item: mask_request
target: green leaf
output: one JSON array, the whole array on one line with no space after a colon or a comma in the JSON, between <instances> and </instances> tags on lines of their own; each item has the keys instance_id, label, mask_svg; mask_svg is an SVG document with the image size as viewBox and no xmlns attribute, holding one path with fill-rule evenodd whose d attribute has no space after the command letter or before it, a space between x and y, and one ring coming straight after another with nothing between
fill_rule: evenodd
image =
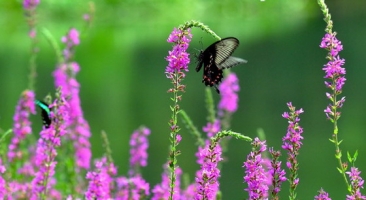
<instances>
[{"instance_id":1,"label":"green leaf","mask_svg":"<svg viewBox=\"0 0 366 200\"><path fill-rule=\"evenodd\" d=\"M352 193L352 189L351 185L348 185L348 192L351 193Z\"/></svg>"},{"instance_id":2,"label":"green leaf","mask_svg":"<svg viewBox=\"0 0 366 200\"><path fill-rule=\"evenodd\" d=\"M11 132L14 130L10 129L8 130L3 134L2 135L0 138L0 143L5 139L7 135L11 133Z\"/></svg>"},{"instance_id":3,"label":"green leaf","mask_svg":"<svg viewBox=\"0 0 366 200\"><path fill-rule=\"evenodd\" d=\"M342 157L342 153L340 152L337 154L335 154L335 156L338 160L339 159Z\"/></svg>"},{"instance_id":4,"label":"green leaf","mask_svg":"<svg viewBox=\"0 0 366 200\"><path fill-rule=\"evenodd\" d=\"M352 159L353 160L349 152L347 150L347 158L350 163L352 163Z\"/></svg>"},{"instance_id":5,"label":"green leaf","mask_svg":"<svg viewBox=\"0 0 366 200\"><path fill-rule=\"evenodd\" d=\"M357 159L358 155L358 150L355 151L357 152L355 152L353 157L354 161L354 163Z\"/></svg>"}]
</instances>

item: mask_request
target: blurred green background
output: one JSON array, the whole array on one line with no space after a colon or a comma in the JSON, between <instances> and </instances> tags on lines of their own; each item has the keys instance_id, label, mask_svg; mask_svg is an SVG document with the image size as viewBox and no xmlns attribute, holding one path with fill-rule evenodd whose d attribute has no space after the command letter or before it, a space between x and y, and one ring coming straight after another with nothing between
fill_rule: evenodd
<instances>
[{"instance_id":1,"label":"blurred green background","mask_svg":"<svg viewBox=\"0 0 366 200\"><path fill-rule=\"evenodd\" d=\"M232 130L255 138L258 128L264 128L268 145L280 150L282 138L286 132L287 121L280 116L287 108L286 103L290 101L297 107L305 110L300 124L304 129L304 138L299 158L300 165L298 195L299 199L312 199L321 187L328 191L333 199L345 199L346 187L336 168L334 145L328 141L332 133L332 124L327 120L323 111L329 102L325 96L324 73L321 69L326 62L326 51L318 48L326 25L316 1L300 1L286 0L276 1L244 0L186 1L96 0L93 26L81 37L81 44L77 47L75 59L82 66L77 78L81 85L80 94L85 117L89 122L93 135L91 139L93 159L104 155L99 133L104 130L108 133L114 158L120 175L127 174L129 159L129 135L142 124L151 129L148 165L142 172L145 179L153 186L161 181L162 165L167 161L169 142L170 95L166 91L172 86L163 73L168 62L164 60L172 46L165 41L173 28L189 20L198 20L206 24L221 37L236 36L242 44L233 55L249 60L248 64L232 68L240 80L240 105L232 120ZM343 154L360 150L356 166L366 175L365 121L366 117L365 51L366 43L366 0L333 0L326 2L329 6L337 36L345 47L340 56L346 59L347 80L343 93L346 99L339 125ZM0 128L6 130L12 127L12 119L18 98L28 84L30 41L27 36L28 28L22 8L22 2L1 0L0 5L0 100ZM88 1L50 1L41 1L37 11L39 28L47 28L58 41L72 27L82 30L85 24L81 16L89 10ZM243 183L244 170L242 166L250 149L249 143L232 139L227 156L228 162L224 164L220 180L220 188L223 193L223 199L247 199L244 189L248 186ZM200 128L206 124L206 112L204 102L204 86L201 82L202 74L195 72L194 57L184 82L187 87L180 106L190 115L196 126ZM55 54L43 35L39 34L38 76L36 86L37 97L41 98L55 91L52 74L56 64ZM185 128L181 132L183 139L179 147L182 153L177 162L193 181L195 171L199 168L194 155L197 148L195 142ZM188 50L193 56L201 47L199 40L207 47L215 39L198 29L193 29L193 39ZM35 115L33 119L36 134L40 130L41 118ZM285 199L288 195L288 183L286 182L280 195ZM219 96L214 93L216 103Z\"/></svg>"}]
</instances>

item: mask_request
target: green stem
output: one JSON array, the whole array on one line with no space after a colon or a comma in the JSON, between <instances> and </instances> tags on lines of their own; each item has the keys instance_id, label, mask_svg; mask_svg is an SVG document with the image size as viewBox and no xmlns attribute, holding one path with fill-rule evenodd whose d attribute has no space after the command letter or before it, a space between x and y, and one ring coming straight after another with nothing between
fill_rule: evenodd
<instances>
[{"instance_id":1,"label":"green stem","mask_svg":"<svg viewBox=\"0 0 366 200\"><path fill-rule=\"evenodd\" d=\"M43 35L45 36L47 40L50 44L54 51L58 60L57 61L60 65L60 63L64 63L64 59L62 55L62 53L58 44L55 39L51 33L47 28L43 28L42 31Z\"/></svg>"},{"instance_id":2,"label":"green stem","mask_svg":"<svg viewBox=\"0 0 366 200\"><path fill-rule=\"evenodd\" d=\"M179 27L179 29L184 30L185 30L192 27L196 27L201 29L214 37L215 39L220 40L222 39L206 25L200 22L193 20L190 21L188 21Z\"/></svg>"},{"instance_id":3,"label":"green stem","mask_svg":"<svg viewBox=\"0 0 366 200\"><path fill-rule=\"evenodd\" d=\"M109 140L107 135L105 131L103 129L101 132L101 137L103 144L104 149L107 159L107 163L114 163L114 161L112 157L112 149L111 151Z\"/></svg>"},{"instance_id":4,"label":"green stem","mask_svg":"<svg viewBox=\"0 0 366 200\"><path fill-rule=\"evenodd\" d=\"M227 130L223 130L223 131L218 132L216 135L211 138L211 144L218 143L220 139L225 138L223 137L231 136L237 139L238 139L250 142L252 141L252 138L251 138L247 136L245 136L239 133Z\"/></svg>"},{"instance_id":5,"label":"green stem","mask_svg":"<svg viewBox=\"0 0 366 200\"><path fill-rule=\"evenodd\" d=\"M29 79L29 83L28 87L29 89L34 91L36 79L37 73L37 67L36 63L38 50L37 47L37 42L36 38L32 38L31 45L31 55L29 63L30 64L29 66L30 72L28 77Z\"/></svg>"},{"instance_id":6,"label":"green stem","mask_svg":"<svg viewBox=\"0 0 366 200\"><path fill-rule=\"evenodd\" d=\"M37 20L36 19L36 8L34 8L29 10L27 9L25 10L25 14L27 17L27 21L29 26L29 30L28 34L31 40L30 51L29 70L28 81L28 87L29 89L34 91L37 73L36 72L37 67L36 63L37 55L39 51L37 44L38 43L36 31Z\"/></svg>"},{"instance_id":7,"label":"green stem","mask_svg":"<svg viewBox=\"0 0 366 200\"><path fill-rule=\"evenodd\" d=\"M332 112L334 113L333 118L333 141L335 145L336 151L336 152L335 156L338 161L340 174L341 173L346 184L347 188L349 188L349 185L347 177L345 171L346 173L347 168L343 165L342 160L342 153L340 147L340 143L338 137L338 130L337 121L339 118L339 116L337 114L337 104L336 106L337 99L337 95L335 91L334 90L333 97L333 106ZM336 82L336 79L333 79L333 84L335 89Z\"/></svg>"},{"instance_id":8,"label":"green stem","mask_svg":"<svg viewBox=\"0 0 366 200\"><path fill-rule=\"evenodd\" d=\"M183 121L186 125L186 127L196 139L196 145L201 146L205 145L204 144L204 140L202 139L202 135L195 126L190 118L184 110L180 110L179 113L182 117Z\"/></svg>"},{"instance_id":9,"label":"green stem","mask_svg":"<svg viewBox=\"0 0 366 200\"><path fill-rule=\"evenodd\" d=\"M173 81L174 87L173 96L172 100L174 104L173 108L171 108L173 113L172 112L172 117L170 125L171 130L172 130L170 135L172 146L171 145L170 159L169 166L171 174L170 175L170 193L169 200L173 200L174 188L175 186L176 176L175 172L177 160L176 158L177 154L177 141L176 137L179 130L178 126L177 125L177 115L179 111L178 99L179 83L178 78L179 80L179 73L175 72L177 73L174 73L174 77Z\"/></svg>"},{"instance_id":10,"label":"green stem","mask_svg":"<svg viewBox=\"0 0 366 200\"><path fill-rule=\"evenodd\" d=\"M205 91L206 93L206 107L208 112L207 121L211 123L214 123L216 119L216 115L214 102L211 88L208 87L207 86Z\"/></svg>"}]
</instances>

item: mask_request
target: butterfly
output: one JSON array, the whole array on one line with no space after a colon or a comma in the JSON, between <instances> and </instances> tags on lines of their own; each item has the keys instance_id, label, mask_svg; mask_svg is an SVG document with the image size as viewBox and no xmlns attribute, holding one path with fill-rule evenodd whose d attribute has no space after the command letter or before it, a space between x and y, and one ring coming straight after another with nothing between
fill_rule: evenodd
<instances>
[{"instance_id":1,"label":"butterfly","mask_svg":"<svg viewBox=\"0 0 366 200\"><path fill-rule=\"evenodd\" d=\"M214 87L219 94L220 92L217 86L222 81L223 75L223 69L232 67L240 64L247 63L247 61L243 59L231 56L234 51L239 45L239 40L234 37L227 37L216 42L212 44L203 51L201 50L198 56L197 55L198 64L195 71L199 72L203 65L204 66L203 73L203 78L202 82L207 86Z\"/></svg>"},{"instance_id":2,"label":"butterfly","mask_svg":"<svg viewBox=\"0 0 366 200\"><path fill-rule=\"evenodd\" d=\"M35 104L39 107L40 107L42 111L41 115L42 115L43 124L46 128L50 128L49 127L51 123L51 119L50 114L51 111L47 103L44 102L40 100L35 100Z\"/></svg>"}]
</instances>

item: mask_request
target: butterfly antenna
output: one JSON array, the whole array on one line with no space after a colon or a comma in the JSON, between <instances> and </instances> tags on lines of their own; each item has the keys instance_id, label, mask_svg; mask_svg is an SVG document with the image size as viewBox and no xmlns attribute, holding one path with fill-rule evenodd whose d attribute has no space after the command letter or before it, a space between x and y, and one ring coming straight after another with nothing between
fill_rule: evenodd
<instances>
[{"instance_id":1,"label":"butterfly antenna","mask_svg":"<svg viewBox=\"0 0 366 200\"><path fill-rule=\"evenodd\" d=\"M203 50L202 51L203 47L202 36L199 42L200 46L201 44L201 49L194 48L195 50L199 52L200 53L195 53L195 55L196 59L198 59L199 57L199 55ZM196 60L196 62L198 61Z\"/></svg>"},{"instance_id":2,"label":"butterfly antenna","mask_svg":"<svg viewBox=\"0 0 366 200\"><path fill-rule=\"evenodd\" d=\"M199 42L200 45L201 43L201 49L203 49L203 41L202 43L203 38L202 36Z\"/></svg>"}]
</instances>

